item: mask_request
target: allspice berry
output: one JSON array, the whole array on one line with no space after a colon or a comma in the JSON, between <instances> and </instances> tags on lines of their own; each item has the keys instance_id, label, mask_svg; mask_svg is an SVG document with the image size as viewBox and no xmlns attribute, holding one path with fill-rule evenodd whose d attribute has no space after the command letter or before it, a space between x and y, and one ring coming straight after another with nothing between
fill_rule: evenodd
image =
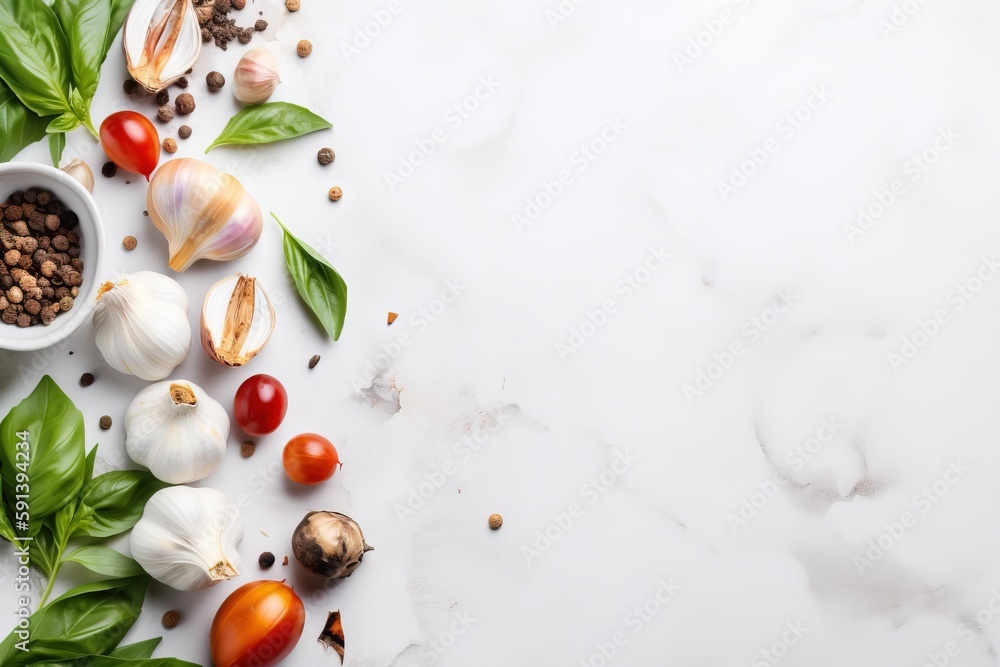
<instances>
[{"instance_id":1,"label":"allspice berry","mask_svg":"<svg viewBox=\"0 0 1000 667\"><path fill-rule=\"evenodd\" d=\"M268 22L262 19L258 19L254 25L254 30L258 32L263 32L268 26Z\"/></svg>"},{"instance_id":2,"label":"allspice berry","mask_svg":"<svg viewBox=\"0 0 1000 667\"><path fill-rule=\"evenodd\" d=\"M164 150L168 153L175 153L178 148L176 140L171 137L166 137L163 141L162 145Z\"/></svg>"},{"instance_id":3,"label":"allspice berry","mask_svg":"<svg viewBox=\"0 0 1000 667\"><path fill-rule=\"evenodd\" d=\"M231 0L231 5L233 9L240 10L244 9L247 0Z\"/></svg>"},{"instance_id":4,"label":"allspice berry","mask_svg":"<svg viewBox=\"0 0 1000 667\"><path fill-rule=\"evenodd\" d=\"M161 106L169 104L170 96L168 90L160 90L156 95L156 101L157 105Z\"/></svg>"},{"instance_id":5,"label":"allspice berry","mask_svg":"<svg viewBox=\"0 0 1000 667\"><path fill-rule=\"evenodd\" d=\"M241 448L241 454L244 458L248 458L254 454L255 450L255 443L249 440L242 443Z\"/></svg>"},{"instance_id":6,"label":"allspice berry","mask_svg":"<svg viewBox=\"0 0 1000 667\"><path fill-rule=\"evenodd\" d=\"M297 52L298 56L304 58L311 54L313 48L311 42L308 40L303 39L298 42L297 47Z\"/></svg>"},{"instance_id":7,"label":"allspice berry","mask_svg":"<svg viewBox=\"0 0 1000 667\"><path fill-rule=\"evenodd\" d=\"M195 108L195 102L193 96L189 93L183 93L177 97L175 101L177 113L181 115L187 115L193 112Z\"/></svg>"},{"instance_id":8,"label":"allspice berry","mask_svg":"<svg viewBox=\"0 0 1000 667\"><path fill-rule=\"evenodd\" d=\"M157 115L158 120L164 123L170 122L174 117L175 113L174 108L169 105L164 105L159 108Z\"/></svg>"},{"instance_id":9,"label":"allspice berry","mask_svg":"<svg viewBox=\"0 0 1000 667\"><path fill-rule=\"evenodd\" d=\"M112 425L112 419L109 415L105 415L100 418L99 423L100 428L104 430L110 429Z\"/></svg>"},{"instance_id":10,"label":"allspice berry","mask_svg":"<svg viewBox=\"0 0 1000 667\"><path fill-rule=\"evenodd\" d=\"M192 133L192 128L187 125L182 125L178 130L178 136L182 139L186 139L190 137Z\"/></svg>"},{"instance_id":11,"label":"allspice berry","mask_svg":"<svg viewBox=\"0 0 1000 667\"><path fill-rule=\"evenodd\" d=\"M273 553L265 551L266 552L261 553L259 557L258 562L261 568L265 569L269 568L274 565L275 559Z\"/></svg>"},{"instance_id":12,"label":"allspice berry","mask_svg":"<svg viewBox=\"0 0 1000 667\"><path fill-rule=\"evenodd\" d=\"M128 79L123 82L123 90L127 95L131 95L135 94L138 90L138 83L132 79Z\"/></svg>"},{"instance_id":13,"label":"allspice berry","mask_svg":"<svg viewBox=\"0 0 1000 667\"><path fill-rule=\"evenodd\" d=\"M501 515L495 513L491 514L488 520L489 527L493 530L498 530L502 526L503 522Z\"/></svg>"},{"instance_id":14,"label":"allspice berry","mask_svg":"<svg viewBox=\"0 0 1000 667\"><path fill-rule=\"evenodd\" d=\"M324 165L325 166L331 164L335 159L335 155L334 151L330 148L323 148L317 152L317 159L320 165Z\"/></svg>"},{"instance_id":15,"label":"allspice berry","mask_svg":"<svg viewBox=\"0 0 1000 667\"><path fill-rule=\"evenodd\" d=\"M343 195L343 191L340 187L334 186L329 190L328 194L329 198L333 201L337 201L341 199Z\"/></svg>"},{"instance_id":16,"label":"allspice berry","mask_svg":"<svg viewBox=\"0 0 1000 667\"><path fill-rule=\"evenodd\" d=\"M300 6L300 0L286 0L285 4L286 8L289 12L295 12L299 10Z\"/></svg>"},{"instance_id":17,"label":"allspice berry","mask_svg":"<svg viewBox=\"0 0 1000 667\"><path fill-rule=\"evenodd\" d=\"M210 91L219 91L225 84L225 78L219 71L211 71L206 77L206 82Z\"/></svg>"},{"instance_id":18,"label":"allspice berry","mask_svg":"<svg viewBox=\"0 0 1000 667\"><path fill-rule=\"evenodd\" d=\"M122 244L125 249L130 251L134 249L137 245L137 241L136 237L130 235L123 238Z\"/></svg>"},{"instance_id":19,"label":"allspice berry","mask_svg":"<svg viewBox=\"0 0 1000 667\"><path fill-rule=\"evenodd\" d=\"M180 618L179 613L173 610L165 612L162 618L162 624L165 629L172 629L178 625Z\"/></svg>"},{"instance_id":20,"label":"allspice berry","mask_svg":"<svg viewBox=\"0 0 1000 667\"><path fill-rule=\"evenodd\" d=\"M82 375L80 379L80 384L84 387L91 386L95 380L95 376L91 373L87 372Z\"/></svg>"}]
</instances>

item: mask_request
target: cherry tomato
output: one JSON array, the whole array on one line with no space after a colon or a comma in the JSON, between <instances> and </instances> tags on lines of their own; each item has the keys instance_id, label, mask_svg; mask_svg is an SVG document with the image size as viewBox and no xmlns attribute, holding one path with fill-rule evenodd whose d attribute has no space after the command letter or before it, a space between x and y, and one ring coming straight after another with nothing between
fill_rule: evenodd
<instances>
[{"instance_id":1,"label":"cherry tomato","mask_svg":"<svg viewBox=\"0 0 1000 667\"><path fill-rule=\"evenodd\" d=\"M264 374L259 374L250 377L242 383L236 393L234 403L234 411L237 422L246 433L253 436L261 436L269 434L276 430L283 420L287 410L287 394L282 384L274 377Z\"/></svg>"},{"instance_id":2,"label":"cherry tomato","mask_svg":"<svg viewBox=\"0 0 1000 667\"><path fill-rule=\"evenodd\" d=\"M293 437L285 446L282 453L282 463L287 476L296 483L307 485L314 485L324 482L332 477L337 466L340 462L338 452L332 443L323 437L314 433L306 433Z\"/></svg>"},{"instance_id":3,"label":"cherry tomato","mask_svg":"<svg viewBox=\"0 0 1000 667\"><path fill-rule=\"evenodd\" d=\"M304 605L293 589L279 581L258 581L245 584L237 589L225 599L215 616L210 631L210 648L215 667L268 667L280 663L295 647L303 630L305 615Z\"/></svg>"},{"instance_id":4,"label":"cherry tomato","mask_svg":"<svg viewBox=\"0 0 1000 667\"><path fill-rule=\"evenodd\" d=\"M155 126L144 116L136 112L127 110L113 113L102 122L100 129L100 140L105 153L119 167L128 171L143 174L148 179L157 166L160 155L160 142Z\"/></svg>"}]
</instances>

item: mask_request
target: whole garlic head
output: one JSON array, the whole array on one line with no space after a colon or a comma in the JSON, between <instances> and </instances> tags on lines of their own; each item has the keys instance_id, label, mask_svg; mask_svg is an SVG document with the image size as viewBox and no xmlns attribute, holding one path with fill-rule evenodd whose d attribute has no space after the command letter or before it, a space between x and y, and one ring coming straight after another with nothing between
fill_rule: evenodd
<instances>
[{"instance_id":1,"label":"whole garlic head","mask_svg":"<svg viewBox=\"0 0 1000 667\"><path fill-rule=\"evenodd\" d=\"M219 491L209 488L195 488L184 486L174 486L157 491L146 504L141 518L132 529L130 543L132 556L148 574L158 581L178 590L188 591L207 588L221 581L238 575L241 559L238 550L244 536L243 522L238 508Z\"/></svg>"},{"instance_id":2,"label":"whole garlic head","mask_svg":"<svg viewBox=\"0 0 1000 667\"><path fill-rule=\"evenodd\" d=\"M123 36L123 47L127 67L134 80L151 92L157 92L165 88L185 74L196 63L201 47L201 31L197 14L190 0L135 0L124 23Z\"/></svg>"},{"instance_id":3,"label":"whole garlic head","mask_svg":"<svg viewBox=\"0 0 1000 667\"><path fill-rule=\"evenodd\" d=\"M265 47L258 47L247 52L240 60L236 68L233 79L233 92L237 100L246 104L260 104L267 101L280 81L279 70L279 61L277 55Z\"/></svg>"},{"instance_id":4,"label":"whole garlic head","mask_svg":"<svg viewBox=\"0 0 1000 667\"><path fill-rule=\"evenodd\" d=\"M200 258L225 261L244 256L255 246L263 231L263 217L259 206L236 178L201 160L190 158L181 158L167 161L154 174L147 190L147 207L150 219L169 242L169 267L181 273Z\"/></svg>"},{"instance_id":5,"label":"whole garlic head","mask_svg":"<svg viewBox=\"0 0 1000 667\"><path fill-rule=\"evenodd\" d=\"M329 579L349 577L362 562L365 553L374 549L366 543L361 527L351 518L341 513L329 511L310 511L295 529L292 539L292 548L295 557L303 568L315 575Z\"/></svg>"},{"instance_id":6,"label":"whole garlic head","mask_svg":"<svg viewBox=\"0 0 1000 667\"><path fill-rule=\"evenodd\" d=\"M204 478L216 469L224 457L230 426L228 414L222 406L207 395L201 387L185 380L159 382L147 387L138 393L127 408L124 424L126 435L126 450L133 461L148 468L158 479L173 484L184 484Z\"/></svg>"},{"instance_id":7,"label":"whole garlic head","mask_svg":"<svg viewBox=\"0 0 1000 667\"><path fill-rule=\"evenodd\" d=\"M150 271L143 271L123 277L116 282L106 281L99 290L93 317L96 344L107 363L120 372L135 375L147 381L163 380L187 356L191 345L191 330L187 315L189 303L183 288L169 277Z\"/></svg>"},{"instance_id":8,"label":"whole garlic head","mask_svg":"<svg viewBox=\"0 0 1000 667\"><path fill-rule=\"evenodd\" d=\"M208 290L204 302L201 319L201 340L203 348L211 359L223 365L235 367L244 365L261 351L269 338L275 323L275 313L266 293L258 281L253 277L238 273L221 280Z\"/></svg>"}]
</instances>

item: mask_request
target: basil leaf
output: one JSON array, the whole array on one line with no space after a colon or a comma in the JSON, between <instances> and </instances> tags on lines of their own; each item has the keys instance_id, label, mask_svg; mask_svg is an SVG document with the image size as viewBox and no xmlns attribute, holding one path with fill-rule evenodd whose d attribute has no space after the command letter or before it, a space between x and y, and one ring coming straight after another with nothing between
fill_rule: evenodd
<instances>
[{"instance_id":1,"label":"basil leaf","mask_svg":"<svg viewBox=\"0 0 1000 667\"><path fill-rule=\"evenodd\" d=\"M85 463L84 483L87 484L92 480L94 467L96 461L96 457L98 449L98 445L95 445L86 456Z\"/></svg>"},{"instance_id":2,"label":"basil leaf","mask_svg":"<svg viewBox=\"0 0 1000 667\"><path fill-rule=\"evenodd\" d=\"M70 55L70 61L73 83L80 93L82 100L88 103L92 100L97 89L102 65L109 49L105 46L109 40L108 33L111 28L112 0L56 0L53 7L66 37Z\"/></svg>"},{"instance_id":3,"label":"basil leaf","mask_svg":"<svg viewBox=\"0 0 1000 667\"><path fill-rule=\"evenodd\" d=\"M34 537L29 546L31 556L30 561L32 566L39 570L48 580L52 575L55 570L60 556L57 543L50 527L45 526Z\"/></svg>"},{"instance_id":4,"label":"basil leaf","mask_svg":"<svg viewBox=\"0 0 1000 667\"><path fill-rule=\"evenodd\" d=\"M111 0L111 12L109 22L109 27L104 44L104 54L108 53L118 33L121 29L125 19L135 0Z\"/></svg>"},{"instance_id":5,"label":"basil leaf","mask_svg":"<svg viewBox=\"0 0 1000 667\"><path fill-rule=\"evenodd\" d=\"M42 379L30 395L11 411L0 424L0 472L6 505L12 509L16 506L15 492L26 496L30 515L29 525L35 525L76 498L82 488L85 464L84 427L82 414L47 374ZM28 493L23 493L25 489L16 490L18 484L23 484L27 478ZM23 442L29 443L27 448L21 446Z\"/></svg>"},{"instance_id":6,"label":"basil leaf","mask_svg":"<svg viewBox=\"0 0 1000 667\"><path fill-rule=\"evenodd\" d=\"M332 124L305 108L300 106L285 102L273 102L257 105L246 106L231 119L217 139L205 149L206 153L217 146L263 144L296 137L320 130L331 128Z\"/></svg>"},{"instance_id":7,"label":"basil leaf","mask_svg":"<svg viewBox=\"0 0 1000 667\"><path fill-rule=\"evenodd\" d=\"M108 655L114 657L130 659L139 659L150 658L155 650L162 640L162 637L157 637L117 648Z\"/></svg>"},{"instance_id":8,"label":"basil leaf","mask_svg":"<svg viewBox=\"0 0 1000 667\"><path fill-rule=\"evenodd\" d=\"M41 116L56 115L71 111L69 96L70 73L68 65L69 56L62 29L51 7L37 0L0 0L0 25L4 26L0 34L0 76L16 94L23 104Z\"/></svg>"},{"instance_id":9,"label":"basil leaf","mask_svg":"<svg viewBox=\"0 0 1000 667\"><path fill-rule=\"evenodd\" d=\"M14 93L4 82L0 79L0 162L8 161L18 154L23 148L41 139L45 134L45 128L50 119L40 117L23 105Z\"/></svg>"},{"instance_id":10,"label":"basil leaf","mask_svg":"<svg viewBox=\"0 0 1000 667\"><path fill-rule=\"evenodd\" d=\"M96 573L110 577L119 578L140 575L144 572L136 561L110 548L98 545L80 546L63 559L77 563Z\"/></svg>"},{"instance_id":11,"label":"basil leaf","mask_svg":"<svg viewBox=\"0 0 1000 667\"><path fill-rule=\"evenodd\" d=\"M38 667L202 667L196 663L185 661L175 658L142 658L134 659L100 655L93 655L89 656L81 656L71 661L32 663Z\"/></svg>"},{"instance_id":12,"label":"basil leaf","mask_svg":"<svg viewBox=\"0 0 1000 667\"><path fill-rule=\"evenodd\" d=\"M74 536L109 537L130 529L138 521L149 498L157 491L170 485L156 479L149 471L112 471L96 477L86 485L81 496L82 505L94 511L89 525L81 526L74 532Z\"/></svg>"},{"instance_id":13,"label":"basil leaf","mask_svg":"<svg viewBox=\"0 0 1000 667\"><path fill-rule=\"evenodd\" d=\"M72 661L91 655L100 656L114 649L138 618L150 579L147 575L113 581L119 585L101 589L81 591L74 589L33 614L29 620L30 636L29 653L15 647L20 640L13 632L0 644L0 664L10 667L47 661L56 662Z\"/></svg>"},{"instance_id":14,"label":"basil leaf","mask_svg":"<svg viewBox=\"0 0 1000 667\"><path fill-rule=\"evenodd\" d=\"M271 214L284 231L283 247L287 268L294 282L300 296L329 335L334 341L338 340L343 329L347 306L347 287L344 280L322 255L293 235L272 211Z\"/></svg>"},{"instance_id":15,"label":"basil leaf","mask_svg":"<svg viewBox=\"0 0 1000 667\"><path fill-rule=\"evenodd\" d=\"M48 134L49 140L50 157L55 168L59 168L60 159L66 144L65 133L60 132Z\"/></svg>"}]
</instances>

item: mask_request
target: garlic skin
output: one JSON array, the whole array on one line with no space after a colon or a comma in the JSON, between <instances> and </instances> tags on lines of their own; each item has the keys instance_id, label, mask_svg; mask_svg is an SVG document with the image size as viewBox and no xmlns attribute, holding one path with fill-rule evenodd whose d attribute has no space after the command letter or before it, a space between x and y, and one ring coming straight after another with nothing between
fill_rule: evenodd
<instances>
[{"instance_id":1,"label":"garlic skin","mask_svg":"<svg viewBox=\"0 0 1000 667\"><path fill-rule=\"evenodd\" d=\"M95 182L93 173L89 166L80 158L74 158L71 162L60 169L74 178L78 181L92 194L94 188Z\"/></svg>"},{"instance_id":2,"label":"garlic skin","mask_svg":"<svg viewBox=\"0 0 1000 667\"><path fill-rule=\"evenodd\" d=\"M374 549L366 543L360 526L351 518L341 513L329 511L312 511L307 514L294 531L292 539L293 552L296 559L304 569L313 574L329 579L349 577L361 563L365 553Z\"/></svg>"},{"instance_id":3,"label":"garlic skin","mask_svg":"<svg viewBox=\"0 0 1000 667\"><path fill-rule=\"evenodd\" d=\"M195 64L201 49L201 32L197 15L191 0L135 0L123 25L123 47L127 68L133 79L150 92L158 92L176 81Z\"/></svg>"},{"instance_id":4,"label":"garlic skin","mask_svg":"<svg viewBox=\"0 0 1000 667\"><path fill-rule=\"evenodd\" d=\"M154 173L147 191L147 209L151 220L169 242L169 267L181 273L199 259L226 261L244 256L257 244L263 229L263 217L259 205L245 190L237 179L205 162L194 158L180 158L167 161Z\"/></svg>"},{"instance_id":5,"label":"garlic skin","mask_svg":"<svg viewBox=\"0 0 1000 667\"><path fill-rule=\"evenodd\" d=\"M265 47L258 47L247 52L240 60L234 73L233 82L233 92L237 100L246 104L260 104L267 101L280 81L279 72L279 61L277 55Z\"/></svg>"},{"instance_id":6,"label":"garlic skin","mask_svg":"<svg viewBox=\"0 0 1000 667\"><path fill-rule=\"evenodd\" d=\"M107 363L120 372L135 375L147 381L163 380L187 355L191 346L192 334L187 315L189 303L187 295L177 282L164 275L149 271L143 271L122 277L116 282L107 281L99 288L93 319L96 344Z\"/></svg>"},{"instance_id":7,"label":"garlic skin","mask_svg":"<svg viewBox=\"0 0 1000 667\"><path fill-rule=\"evenodd\" d=\"M128 407L125 415L126 449L133 461L149 469L156 478L172 484L183 484L202 479L218 468L224 456L230 425L228 414L222 406L207 395L200 386L185 380L175 380L150 385L137 394Z\"/></svg>"},{"instance_id":8,"label":"garlic skin","mask_svg":"<svg viewBox=\"0 0 1000 667\"><path fill-rule=\"evenodd\" d=\"M238 273L217 282L206 294L201 315L201 340L203 348L210 358L220 364L232 367L243 366L261 351L272 333L275 322L275 313L266 293L258 281L253 277Z\"/></svg>"},{"instance_id":9,"label":"garlic skin","mask_svg":"<svg viewBox=\"0 0 1000 667\"><path fill-rule=\"evenodd\" d=\"M241 560L238 550L245 534L240 510L216 489L175 486L157 491L146 504L142 516L130 533L130 547L132 556L147 573L158 581L178 590L186 591L204 589L239 575Z\"/></svg>"}]
</instances>

